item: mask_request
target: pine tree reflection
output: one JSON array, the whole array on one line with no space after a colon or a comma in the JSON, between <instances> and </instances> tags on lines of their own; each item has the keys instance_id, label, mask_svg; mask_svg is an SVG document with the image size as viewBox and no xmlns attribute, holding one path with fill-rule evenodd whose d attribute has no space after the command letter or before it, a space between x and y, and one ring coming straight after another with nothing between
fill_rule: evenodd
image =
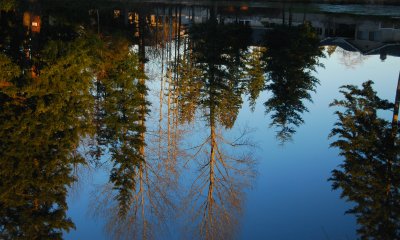
<instances>
[{"instance_id":1,"label":"pine tree reflection","mask_svg":"<svg viewBox=\"0 0 400 240\"><path fill-rule=\"evenodd\" d=\"M92 75L88 70L92 63L86 37L82 37L70 42L54 39L44 44L44 49L32 49L40 55L40 59L29 60L29 64L36 64L37 75L32 73L24 60L20 67L14 63L15 59L1 54L0 58L3 76L0 91L0 130L0 146L1 152L0 169L1 187L0 208L0 239L62 239L62 231L68 231L75 226L66 215L67 207L66 200L68 188L75 180L72 174L73 167L85 161L79 153L78 148L81 138L90 132L90 128L87 123L90 118L90 111L92 104L89 92ZM9 56L16 56L23 54L22 58L28 57L22 52L13 52L11 47Z\"/></svg>"},{"instance_id":2,"label":"pine tree reflection","mask_svg":"<svg viewBox=\"0 0 400 240\"><path fill-rule=\"evenodd\" d=\"M333 189L342 189L341 197L356 205L345 213L355 214L359 227L357 231L361 239L398 239L400 235L400 196L399 192L400 186L400 166L398 157L400 152L398 133L397 117L394 118L392 123L378 116L379 112L386 111L393 109L394 105L386 100L380 99L372 87L372 80L364 83L361 89L353 85L343 86L341 92L344 96L345 100L336 100L330 105L339 107L345 110L336 112L339 119L330 136L337 138L330 146L340 148L340 155L345 158L339 169L333 170L331 178ZM395 109L395 116L398 112L398 103Z\"/></svg>"},{"instance_id":3,"label":"pine tree reflection","mask_svg":"<svg viewBox=\"0 0 400 240\"><path fill-rule=\"evenodd\" d=\"M249 46L250 33L249 29L236 23L230 24L218 23L211 13L211 19L204 24L194 25L190 31L190 38L193 44L193 57L194 65L200 72L199 80L201 85L200 96L200 108L204 111L202 117L206 120L209 133L204 141L194 148L193 158L198 165L198 174L194 180L189 195L188 203L193 222L196 226L191 234L201 239L228 239L234 236L240 213L242 196L245 187L249 185L254 174L254 162L250 155L243 153L238 147L250 146L245 133L234 141L230 141L223 136L223 129L228 129L233 127L239 110L242 104L241 96L244 92L242 71L244 67L243 59ZM204 151L205 155L201 156Z\"/></svg>"},{"instance_id":4,"label":"pine tree reflection","mask_svg":"<svg viewBox=\"0 0 400 240\"><path fill-rule=\"evenodd\" d=\"M266 48L258 47L249 50L251 30L237 22L224 24L222 19L217 20L216 7L209 11L212 17L205 23L191 26L189 38L182 34L181 7L164 8L162 17L156 15L154 24L148 9L113 10L84 2L78 8L61 6L53 1L49 6L55 9L64 9L58 16L50 12L47 21L32 33L30 17L26 27L16 26L17 13L2 13L0 45L6 54L0 54L0 81L1 137L1 183L1 237L11 239L19 237L37 239L52 237L61 238L62 232L73 228L73 223L66 216L67 207L65 201L67 190L74 180L70 171L74 165L85 162L78 152L81 139L90 143L91 164L100 165L105 161L111 163L109 183L97 194L93 211L107 219L107 229L113 238L157 238L178 199L172 194L176 187L182 163L179 158L183 156L191 158L199 171L189 193L192 218L196 225L193 231L198 238L213 239L225 239L233 237L240 213L243 192L254 176L254 161L246 151L251 144L246 131L232 141L225 133L233 127L243 102L242 95L248 92L252 107L263 88L273 91L274 97L266 102L267 111L274 111L273 124L280 126L291 135L294 131L290 125L302 124L300 113L306 111L302 99L310 99L309 91L314 90L317 80L311 76L321 54L310 26L280 27L272 31L266 42ZM149 140L147 126L149 108L144 65L150 53L162 59L158 150ZM193 123L198 114L206 123L207 135L193 152L180 151L183 134L180 124ZM121 16L132 17L131 22L125 24ZM131 49L136 43L139 55ZM265 83L265 68L270 80ZM168 105L166 110L162 110L165 99ZM39 15L31 11L26 17ZM165 132L161 126L165 121L167 126ZM163 123L163 114L168 115Z\"/></svg>"},{"instance_id":5,"label":"pine tree reflection","mask_svg":"<svg viewBox=\"0 0 400 240\"><path fill-rule=\"evenodd\" d=\"M319 46L319 40L313 29L308 23L297 26L288 26L284 25L275 27L274 29L267 33L265 43L266 51L264 55L268 80L266 85L266 89L272 91L272 97L264 103L267 113L271 113L272 122L270 125L280 128L277 133L277 137L280 141L284 142L291 139L292 135L297 131L294 129L304 123L301 114L308 111L305 105L304 100L312 101L310 92L315 90L316 85L319 83L318 79L312 75L317 66L321 66L318 59L324 55Z\"/></svg>"},{"instance_id":6,"label":"pine tree reflection","mask_svg":"<svg viewBox=\"0 0 400 240\"><path fill-rule=\"evenodd\" d=\"M66 199L68 187L75 181L71 170L79 164L87 163L85 158L77 151L82 141L95 133L97 147L94 155L99 159L106 147L111 154L111 161L114 165L110 174L110 180L120 216L126 215L134 197L136 179L139 179L139 192L143 192L145 175L144 150L144 120L148 104L145 99L147 92L144 82L143 65L139 63L139 58L129 50L129 43L123 35L117 33L101 38L92 34L77 22L66 24L54 14L52 21L57 23L43 27L40 32L33 33L30 28L32 17L26 17L27 26L19 26L16 21L20 16L18 12L1 15L1 24L6 24L1 33L1 46L7 54L0 54L1 77L0 84L2 153L1 162L0 235L2 239L61 239L63 231L68 231L75 226L66 215L67 208ZM10 34L10 28L14 28L16 34ZM40 9L39 5L34 5L34 9Z\"/></svg>"},{"instance_id":7,"label":"pine tree reflection","mask_svg":"<svg viewBox=\"0 0 400 240\"><path fill-rule=\"evenodd\" d=\"M110 177L110 182L95 194L92 212L96 215L100 215L106 219L106 231L115 239L148 239L156 238L164 228L167 215L171 212L172 204L170 193L174 189L172 176L168 176L168 170L169 162L153 152L145 153L154 146L146 147L146 119L149 112L149 103L146 99L147 94L146 79L144 65L146 58L145 40L148 31L144 30L149 27L145 16L138 12L138 18L137 41L139 52L137 56L128 49L133 43L123 38L116 41L115 36L110 38L110 42L103 51L106 55L105 61L107 65L103 70L102 75L99 79L101 92L99 99L100 112L105 112L99 115L100 125L101 125L97 143L111 153L108 160L106 154L102 157L113 164Z\"/></svg>"}]
</instances>

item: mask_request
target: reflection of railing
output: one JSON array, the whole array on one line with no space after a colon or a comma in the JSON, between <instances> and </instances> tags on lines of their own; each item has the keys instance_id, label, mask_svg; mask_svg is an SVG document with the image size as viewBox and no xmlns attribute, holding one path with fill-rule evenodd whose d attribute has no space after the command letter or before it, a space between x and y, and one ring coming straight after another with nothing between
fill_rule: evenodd
<instances>
[{"instance_id":1,"label":"reflection of railing","mask_svg":"<svg viewBox=\"0 0 400 240\"><path fill-rule=\"evenodd\" d=\"M375 47L367 49L362 46L367 42L360 42L356 40L338 37L329 37L322 40L321 39L320 46L337 46L347 51L354 52L359 52L364 55L381 55L385 59L387 55L391 56L400 57L400 43L391 43L375 42Z\"/></svg>"}]
</instances>

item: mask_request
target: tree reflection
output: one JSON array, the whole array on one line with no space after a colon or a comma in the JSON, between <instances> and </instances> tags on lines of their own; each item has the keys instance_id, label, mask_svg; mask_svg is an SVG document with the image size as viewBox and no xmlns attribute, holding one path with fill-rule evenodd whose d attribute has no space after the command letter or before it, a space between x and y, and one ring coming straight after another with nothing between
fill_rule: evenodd
<instances>
[{"instance_id":1,"label":"tree reflection","mask_svg":"<svg viewBox=\"0 0 400 240\"><path fill-rule=\"evenodd\" d=\"M247 132L243 132L240 136L233 140L230 140L225 137L222 129L215 121L215 116L210 116L209 134L201 144L193 148L196 152L191 156L197 164L198 171L190 189L188 197L189 210L189 217L192 217L190 222L195 225L189 235L201 239L232 239L237 232L237 226L241 212L244 190L250 186L255 174L254 166L255 162L250 153L246 152L248 147L252 147L252 143L247 138Z\"/></svg>"},{"instance_id":2,"label":"tree reflection","mask_svg":"<svg viewBox=\"0 0 400 240\"><path fill-rule=\"evenodd\" d=\"M77 164L85 161L78 151L78 147L81 137L86 135L89 130L87 122L90 117L91 102L89 98L89 91L91 75L85 71L91 64L85 39L77 39L71 42L52 41L42 51L40 74L34 77L28 72L23 73L16 70L19 68L3 55L1 55L2 67L6 66L6 70L10 70L0 89L1 138L0 142L1 156L0 167L1 187L0 208L0 238L5 239L61 239L63 231L68 231L75 226L66 215L67 208L66 199L68 187L75 181L71 174L72 168ZM55 47L62 45L62 48Z\"/></svg>"},{"instance_id":3,"label":"tree reflection","mask_svg":"<svg viewBox=\"0 0 400 240\"><path fill-rule=\"evenodd\" d=\"M1 22L7 24L1 30L1 47L6 54L0 53L0 98L1 138L0 142L1 158L0 239L62 239L62 231L68 231L75 226L66 215L67 208L66 199L68 189L75 180L71 171L79 164L88 163L79 150L81 145L94 135L93 152L98 160L106 148L111 154L112 169L109 177L118 206L118 215L123 216L127 214L132 201L137 175L140 180L140 192L144 187L144 120L148 104L145 98L147 90L144 84L145 76L137 55L129 50L130 44L123 35L116 34L101 38L75 22L70 26L64 26L62 20L53 15L54 20L57 24L43 27L34 31L31 22L42 17L31 12L25 12L26 23L23 27L14 22L21 16L14 12L1 15ZM17 34L10 34L9 30L14 27Z\"/></svg>"},{"instance_id":4,"label":"tree reflection","mask_svg":"<svg viewBox=\"0 0 400 240\"><path fill-rule=\"evenodd\" d=\"M194 180L189 195L189 202L192 220L196 226L192 235L204 239L228 239L234 236L236 226L240 213L243 189L250 183L254 175L253 166L254 162L250 156L246 154L240 155L235 148L250 144L246 139L245 134L234 141L227 140L223 135L222 131L233 127L242 102L241 95L244 91L243 83L245 79L241 73L244 68L243 58L246 54L250 33L247 28L238 24L228 24L218 23L216 19L212 17L206 24L195 25L191 28L190 37L193 42L193 59L195 67L200 71L199 81L201 85L200 96L200 106L203 111L202 117L206 120L209 131L204 141L194 148L193 157L196 161L199 169L198 174ZM239 35L243 39L236 39ZM200 154L205 151L204 157Z\"/></svg>"},{"instance_id":5,"label":"tree reflection","mask_svg":"<svg viewBox=\"0 0 400 240\"><path fill-rule=\"evenodd\" d=\"M344 96L345 100L336 100L330 105L344 108L344 110L336 112L339 120L329 136L337 138L330 146L340 148L340 155L345 158L344 163L340 165L340 169L333 170L331 178L333 189L342 189L341 197L356 204L347 213L355 215L359 226L358 233L362 239L398 239L400 235L400 196L399 192L400 184L400 166L398 158L400 151L396 116L392 123L378 116L378 112L391 110L395 106L386 100L380 99L372 87L372 80L364 83L361 89L351 85L343 86L341 92ZM398 113L398 106L394 111Z\"/></svg>"},{"instance_id":6,"label":"tree reflection","mask_svg":"<svg viewBox=\"0 0 400 240\"><path fill-rule=\"evenodd\" d=\"M292 135L297 131L294 129L304 123L301 114L308 111L305 105L304 100L312 101L310 92L314 90L319 81L312 73L315 71L317 66L321 66L318 59L324 55L319 46L319 39L311 26L307 23L295 27L283 25L275 28L266 35L265 43L266 51L264 55L266 63L266 70L268 81L266 85L266 89L272 91L272 97L264 103L267 113L273 112L271 116L272 120L271 126L279 127L277 137L283 142L290 140Z\"/></svg>"},{"instance_id":7,"label":"tree reflection","mask_svg":"<svg viewBox=\"0 0 400 240\"><path fill-rule=\"evenodd\" d=\"M28 238L32 239L61 238L62 232L75 227L67 215L66 197L68 188L75 180L71 173L74 166L83 163L97 166L110 164L109 182L96 195L93 211L107 219L107 229L113 238L157 238L179 198L174 193L182 165L180 157L189 157L198 171L188 195L195 236L207 239L232 239L241 212L242 194L254 176L254 160L244 147L252 146L245 131L236 138L228 138L228 130L233 128L243 103L242 97L246 92L253 108L261 90L272 90L273 97L265 103L268 112L273 112L273 125L283 127L279 137L287 139L303 121L300 114L306 111L303 100L311 100L310 93L318 81L311 74L322 55L311 27L306 24L296 27L281 26L270 32L263 47L249 47L251 40L251 29L237 22L227 23L216 17L216 9L210 10L210 19L204 23L191 25L189 36L182 36L181 7L168 8L168 15L156 16L155 25L151 23L154 18L146 9L111 10L85 1L78 7L61 6L56 2L49 3L51 8L64 10L53 14L49 9L34 6L35 11L1 13L0 48L6 54L0 53L0 125L1 175L0 222L1 238L9 239ZM158 148L150 145L147 128L148 110L145 64L150 52L157 54L161 48L162 70ZM207 129L205 138L192 148L193 152L180 149L184 135L179 125L190 124L200 115ZM89 158L85 159L79 151L83 145L89 145ZM167 126L165 135L161 126L165 111ZM133 49L132 45L138 45L138 55ZM164 99L169 106L163 112ZM44 18L37 12L43 12L48 15ZM19 26L21 18L27 21Z\"/></svg>"},{"instance_id":8,"label":"tree reflection","mask_svg":"<svg viewBox=\"0 0 400 240\"><path fill-rule=\"evenodd\" d=\"M241 94L245 92L243 83L245 79L242 73L244 66L243 58L250 43L250 29L244 26L237 24L226 24L218 23L216 19L211 18L207 23L193 26L190 36L193 42L193 56L196 62L196 66L201 72L202 77L201 79L203 87L201 99L201 104L208 109L213 108L215 116L219 119L223 126L230 128L233 126L242 103Z\"/></svg>"},{"instance_id":9,"label":"tree reflection","mask_svg":"<svg viewBox=\"0 0 400 240\"><path fill-rule=\"evenodd\" d=\"M148 27L145 15L138 14L138 42L139 52L137 56L130 51L129 47L132 42L126 42L126 38L116 42L115 36L103 51L107 56L107 65L103 69L101 75L98 79L100 92L98 121L100 125L95 148L107 149L102 158L112 163L110 182L102 187L102 191L95 193L92 212L96 215L100 215L106 219L106 230L114 239L152 239L157 237L165 227L165 221L173 206L170 194L174 188L172 177L168 175L169 159L162 158L151 152L146 154L148 140L145 136L147 115L149 111L149 103L146 99L147 94L146 79L144 64L146 57L144 41L146 32L142 29ZM109 151L109 158L106 151Z\"/></svg>"},{"instance_id":10,"label":"tree reflection","mask_svg":"<svg viewBox=\"0 0 400 240\"><path fill-rule=\"evenodd\" d=\"M350 52L340 48L336 50L336 52L340 57L340 61L345 67L350 69L354 69L358 66L363 64L370 56L366 55L361 54L363 53L355 52Z\"/></svg>"},{"instance_id":11,"label":"tree reflection","mask_svg":"<svg viewBox=\"0 0 400 240\"><path fill-rule=\"evenodd\" d=\"M17 0L4 0L0 2L0 11L3 11L7 12L12 10L16 8L18 4Z\"/></svg>"},{"instance_id":12,"label":"tree reflection","mask_svg":"<svg viewBox=\"0 0 400 240\"><path fill-rule=\"evenodd\" d=\"M104 86L104 93L103 105L105 114L103 130L105 133L105 141L108 145L114 167L111 169L110 181L114 184L114 188L119 192L117 198L120 205L120 215L125 215L131 201L132 195L131 191L135 191L137 167L140 174L140 168L144 161L143 156L144 141L143 136L145 129L143 118L147 111L147 103L143 96L145 96L147 91L142 81L145 77L144 73L140 68L139 60L136 56L129 52L128 45L122 45L112 41L110 50L113 54L112 64L109 69L106 70L105 77L101 79ZM116 52L120 53L118 57Z\"/></svg>"},{"instance_id":13,"label":"tree reflection","mask_svg":"<svg viewBox=\"0 0 400 240\"><path fill-rule=\"evenodd\" d=\"M179 169L179 156L187 156L199 164L200 174L193 184L189 194L192 218L196 226L193 234L199 238L214 239L233 237L241 206L241 197L244 187L248 186L254 174L254 162L250 155L236 148L251 145L244 133L235 140L230 141L223 136L222 129L232 128L242 103L241 95L245 92L245 82L249 79L242 72L245 68L244 58L248 55L247 50L250 38L250 31L247 27L236 24L228 24L218 23L214 17L205 24L194 25L190 30L188 43L192 48L181 55L180 36L176 35L174 43L171 26L175 24L169 17L163 20L162 27L170 30L168 35L162 37L162 46L166 47L166 84L163 75L161 82L158 150L151 152L154 148L151 142L144 138L144 122L138 122L135 116L124 122L121 116L125 111L122 103L113 98L130 100L136 96L129 86L122 88L118 85L125 76L132 79L132 75L118 75L117 79L107 80L110 70L105 69L98 88L103 91L98 98L99 110L98 119L100 132L104 132L104 137L98 136L98 143L103 143L110 152L110 159L114 164L113 173L118 173L118 179L111 175L111 183L104 187L102 192L97 193L94 213L107 217L107 229L113 237L118 239L135 238L156 238L167 224L165 220L179 199L171 194L174 190ZM206 120L209 134L200 146L194 147L195 153L179 151L180 140L183 136L178 124L191 123L196 116L196 108L202 109L201 117ZM139 63L146 59L144 41L146 32L140 30L147 24L146 18L139 13ZM167 127L165 140L162 126L164 113L162 109L164 94L167 100L166 121ZM130 104L134 115L134 108L145 109L147 103L139 98ZM143 135L125 150L120 147L128 140L139 136L130 133ZM149 145L144 152L145 141ZM118 58L112 61L118 65ZM108 109L112 109L111 114L107 114ZM161 68L164 74L164 61ZM162 56L164 60L164 49L162 48ZM141 78L134 74L133 78ZM201 153L207 151L202 158Z\"/></svg>"},{"instance_id":14,"label":"tree reflection","mask_svg":"<svg viewBox=\"0 0 400 240\"><path fill-rule=\"evenodd\" d=\"M253 47L250 53L247 55L246 62L245 74L247 78L246 81L247 81L246 88L246 92L249 96L249 104L252 110L254 111L257 100L261 91L265 89L265 71L266 63L262 59L264 54L266 50L264 47Z\"/></svg>"}]
</instances>

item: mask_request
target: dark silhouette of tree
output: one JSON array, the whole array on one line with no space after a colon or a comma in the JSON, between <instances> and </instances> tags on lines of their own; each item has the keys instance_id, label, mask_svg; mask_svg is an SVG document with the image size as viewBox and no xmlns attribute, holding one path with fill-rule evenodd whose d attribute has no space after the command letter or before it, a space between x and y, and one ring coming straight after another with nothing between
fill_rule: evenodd
<instances>
[{"instance_id":1,"label":"dark silhouette of tree","mask_svg":"<svg viewBox=\"0 0 400 240\"><path fill-rule=\"evenodd\" d=\"M233 126L242 103L241 95L244 91L244 77L241 72L245 68L243 59L245 55L250 42L250 29L239 24L228 24L218 23L216 19L212 18L203 24L193 25L190 31L190 37L193 42L193 58L196 63L195 67L201 71L201 79L203 87L201 91L200 102L206 109L214 108L214 114L225 127L230 128Z\"/></svg>"},{"instance_id":2,"label":"dark silhouette of tree","mask_svg":"<svg viewBox=\"0 0 400 240\"><path fill-rule=\"evenodd\" d=\"M194 67L200 71L200 75L196 79L200 84L199 107L202 111L201 117L205 119L209 133L204 141L193 148L194 153L189 157L198 164L199 170L192 185L189 196L190 213L195 230L190 233L193 237L203 239L228 239L234 236L240 214L243 189L249 184L254 173L252 169L254 161L248 154L235 154L239 146L251 145L243 135L232 141L225 138L222 133L223 129L228 129L232 128L242 104L242 95L245 91L246 77L243 73L246 66L244 61L250 41L250 29L237 23L228 24L218 23L213 16L204 24L193 25L190 31L190 39L193 46L193 56Z\"/></svg>"},{"instance_id":3,"label":"dark silhouette of tree","mask_svg":"<svg viewBox=\"0 0 400 240\"><path fill-rule=\"evenodd\" d=\"M319 46L319 41L318 37L311 26L307 23L295 27L283 25L275 28L267 33L265 40L266 51L264 57L266 64L267 82L266 89L272 92L272 97L264 103L267 113L272 113L271 117L272 121L270 125L280 128L277 133L277 138L284 142L291 139L292 135L297 131L294 129L304 123L301 114L308 111L304 102L305 100L312 101L310 92L315 91L315 88L319 81L312 74L315 70L317 66L321 66L318 59L324 56Z\"/></svg>"},{"instance_id":4,"label":"dark silhouette of tree","mask_svg":"<svg viewBox=\"0 0 400 240\"><path fill-rule=\"evenodd\" d=\"M343 86L341 92L344 96L345 100L336 100L330 105L338 107L343 110L335 112L339 119L329 137L335 137L335 141L330 146L340 149L340 155L344 157L344 161L340 168L332 171L331 181L333 189L342 189L341 197L356 205L345 213L355 214L359 227L357 231L361 239L400 239L400 196L399 192L400 184L400 166L398 158L400 152L397 123L397 119L392 123L378 116L380 112L393 109L394 105L386 100L380 99L372 87L373 81L366 81L361 89L351 85Z\"/></svg>"}]
</instances>

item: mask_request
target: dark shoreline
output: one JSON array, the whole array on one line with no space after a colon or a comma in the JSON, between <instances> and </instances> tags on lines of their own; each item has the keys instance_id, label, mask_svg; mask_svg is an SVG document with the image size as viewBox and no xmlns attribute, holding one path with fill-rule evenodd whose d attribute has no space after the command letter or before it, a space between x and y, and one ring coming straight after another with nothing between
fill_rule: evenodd
<instances>
[{"instance_id":1,"label":"dark shoreline","mask_svg":"<svg viewBox=\"0 0 400 240\"><path fill-rule=\"evenodd\" d=\"M218 3L224 3L247 4L258 4L279 3L286 3L291 4L289 3L304 4L352 4L363 5L367 4L378 5L395 5L400 6L400 0L247 0L249 1L241 0L227 0L223 1L207 0L113 0L119 2L120 1L128 3L131 2L136 2L159 3L176 3L174 4L184 3L188 4L191 3L196 4L213 3L217 2Z\"/></svg>"},{"instance_id":2,"label":"dark shoreline","mask_svg":"<svg viewBox=\"0 0 400 240\"><path fill-rule=\"evenodd\" d=\"M400 6L400 0L246 0L183 0L78 0L80 2L93 3L100 3L98 2L107 3L123 3L127 4L132 3L157 3L172 4L199 5L206 4L208 5L216 3L224 5L230 5L228 4L239 5L257 5L280 4L278 3L287 4L321 4L344 5L389 5ZM52 0L52 2L73 2L78 1L76 0ZM41 0L23 0L20 2L35 2Z\"/></svg>"}]
</instances>

